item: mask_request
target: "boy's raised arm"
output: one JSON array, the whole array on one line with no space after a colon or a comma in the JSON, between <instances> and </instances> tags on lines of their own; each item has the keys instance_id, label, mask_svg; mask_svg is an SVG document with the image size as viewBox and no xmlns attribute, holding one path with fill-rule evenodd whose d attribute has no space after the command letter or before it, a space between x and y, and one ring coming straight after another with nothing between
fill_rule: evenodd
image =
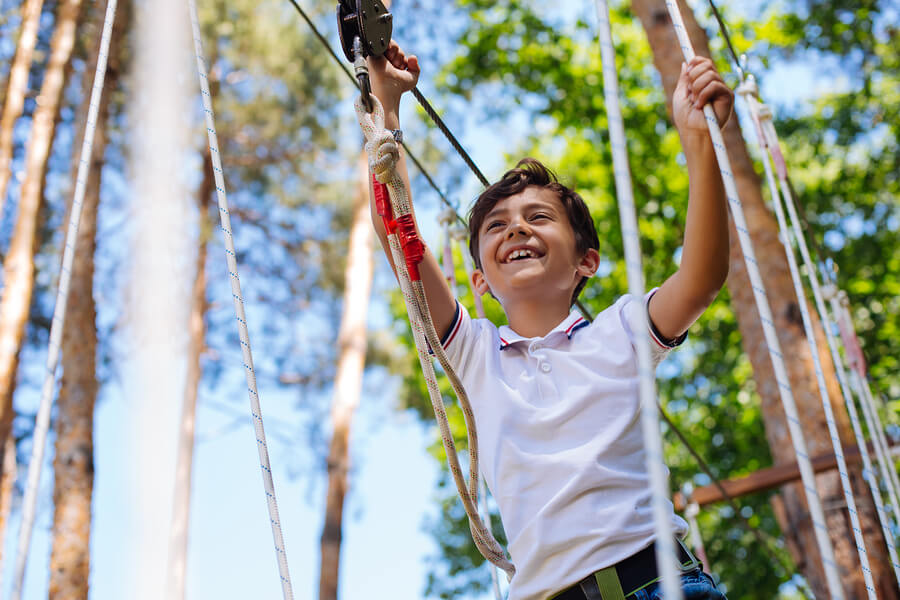
<instances>
[{"instance_id":1,"label":"boy's raised arm","mask_svg":"<svg viewBox=\"0 0 900 600\"><path fill-rule=\"evenodd\" d=\"M417 58L413 55L407 56L393 39L384 57L368 59L369 70L373 92L382 104L385 114L385 128L389 130L400 129L399 116L399 105L402 94L414 88L419 77L419 66ZM434 255L426 245L423 261L420 265L420 276L425 289L431 315L436 329L439 335L444 335L452 323L455 314L456 304L453 294ZM376 212L371 180L369 190L372 221L387 258L396 275L396 268L393 262L386 232L380 216ZM412 197L407 165L405 155L401 146L399 159L396 168Z\"/></svg>"},{"instance_id":2,"label":"boy's raised arm","mask_svg":"<svg viewBox=\"0 0 900 600\"><path fill-rule=\"evenodd\" d=\"M709 103L713 106L718 122L723 126L730 116L733 103L733 94L723 81L710 59L698 56L684 66L673 97L673 117L681 138L689 175L689 198L680 268L665 281L650 301L649 310L650 317L659 332L666 338L674 339L683 334L712 302L726 280L729 266L729 240L728 215L725 193L703 111L704 104Z\"/></svg>"}]
</instances>

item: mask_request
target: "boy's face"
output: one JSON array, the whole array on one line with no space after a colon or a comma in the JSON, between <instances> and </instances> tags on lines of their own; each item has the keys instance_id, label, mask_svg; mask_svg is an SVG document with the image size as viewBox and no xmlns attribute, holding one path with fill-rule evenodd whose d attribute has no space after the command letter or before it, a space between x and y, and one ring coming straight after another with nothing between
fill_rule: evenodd
<instances>
[{"instance_id":1,"label":"boy's face","mask_svg":"<svg viewBox=\"0 0 900 600\"><path fill-rule=\"evenodd\" d=\"M577 252L574 233L564 207L554 191L535 186L529 186L519 193L499 201L486 216L478 232L481 268L473 273L473 284L477 293L483 294L489 291L506 307L511 302L543 299L549 302L559 297L569 301L580 278L592 276L600 262L597 250L589 249L583 257Z\"/></svg>"}]
</instances>

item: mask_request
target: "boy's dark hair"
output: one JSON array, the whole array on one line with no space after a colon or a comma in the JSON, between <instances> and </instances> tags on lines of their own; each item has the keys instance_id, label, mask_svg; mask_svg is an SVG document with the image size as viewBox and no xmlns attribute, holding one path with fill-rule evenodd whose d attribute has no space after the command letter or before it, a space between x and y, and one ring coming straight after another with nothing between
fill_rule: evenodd
<instances>
[{"instance_id":1,"label":"boy's dark hair","mask_svg":"<svg viewBox=\"0 0 900 600\"><path fill-rule=\"evenodd\" d=\"M599 250L599 242L594 223L585 203L579 194L559 182L555 174L535 158L526 157L520 160L513 169L506 172L500 180L490 186L480 194L469 213L468 225L469 239L469 250L477 268L482 269L479 253L479 238L478 234L486 216L499 201L521 192L529 186L536 186L550 190L557 194L567 216L574 233L576 250L581 256L591 248ZM583 277L576 287L571 300L573 304L586 284L587 278Z\"/></svg>"}]
</instances>

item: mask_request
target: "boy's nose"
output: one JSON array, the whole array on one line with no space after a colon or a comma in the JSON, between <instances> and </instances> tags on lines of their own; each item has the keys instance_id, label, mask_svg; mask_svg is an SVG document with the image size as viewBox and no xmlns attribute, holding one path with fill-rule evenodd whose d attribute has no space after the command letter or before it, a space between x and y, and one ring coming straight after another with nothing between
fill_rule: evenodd
<instances>
[{"instance_id":1,"label":"boy's nose","mask_svg":"<svg viewBox=\"0 0 900 600\"><path fill-rule=\"evenodd\" d=\"M517 220L511 223L508 229L507 234L507 239L510 239L514 237L518 234L527 235L531 232L526 223Z\"/></svg>"}]
</instances>

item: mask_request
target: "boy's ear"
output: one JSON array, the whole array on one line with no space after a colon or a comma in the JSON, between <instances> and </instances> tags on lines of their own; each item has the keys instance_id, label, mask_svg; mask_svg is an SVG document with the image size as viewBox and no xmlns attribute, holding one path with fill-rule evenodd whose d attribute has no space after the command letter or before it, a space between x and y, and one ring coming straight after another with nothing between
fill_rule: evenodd
<instances>
[{"instance_id":1,"label":"boy's ear","mask_svg":"<svg viewBox=\"0 0 900 600\"><path fill-rule=\"evenodd\" d=\"M474 269L471 276L472 287L476 294L482 296L486 293L490 292L490 289L481 270L479 269Z\"/></svg>"},{"instance_id":2,"label":"boy's ear","mask_svg":"<svg viewBox=\"0 0 900 600\"><path fill-rule=\"evenodd\" d=\"M589 248L581 259L576 272L583 277L590 277L594 275L599 267L600 257L599 252L595 249Z\"/></svg>"}]
</instances>

